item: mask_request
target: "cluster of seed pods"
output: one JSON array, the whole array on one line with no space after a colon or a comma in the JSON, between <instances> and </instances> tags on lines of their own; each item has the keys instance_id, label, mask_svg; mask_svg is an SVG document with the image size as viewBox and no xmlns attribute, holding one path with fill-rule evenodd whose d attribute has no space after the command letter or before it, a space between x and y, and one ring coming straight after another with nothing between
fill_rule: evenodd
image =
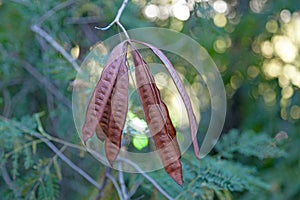
<instances>
[{"instance_id":1,"label":"cluster of seed pods","mask_svg":"<svg viewBox=\"0 0 300 200\"><path fill-rule=\"evenodd\" d=\"M131 53L134 65L135 71L136 88L142 105L147 124L166 172L179 185L183 185L182 172L182 168L180 160L181 152L176 137L176 130L173 125L169 115L168 109L162 98L147 64L133 44L136 43L142 44L151 49L154 54L160 59L169 72L183 100L188 114L195 155L199 159L199 150L196 137L198 126L192 108L190 100L178 75L171 63L167 58L164 53L157 48L147 43L131 40L127 40L117 45L112 51L105 67L90 99L86 112L86 118L82 129L83 139L85 143L96 132L97 136L100 140L105 142L105 151L108 162L112 165L119 153L121 146L122 133L125 125L128 108L128 85L129 83L127 61L127 52ZM127 51L129 46L132 51Z\"/></svg>"}]
</instances>

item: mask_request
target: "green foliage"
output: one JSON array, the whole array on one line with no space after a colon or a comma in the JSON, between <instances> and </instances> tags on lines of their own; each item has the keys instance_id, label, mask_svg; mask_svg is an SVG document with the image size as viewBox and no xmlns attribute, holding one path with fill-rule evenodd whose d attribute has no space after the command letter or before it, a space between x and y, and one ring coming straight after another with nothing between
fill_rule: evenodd
<instances>
[{"instance_id":1,"label":"green foliage","mask_svg":"<svg viewBox=\"0 0 300 200\"><path fill-rule=\"evenodd\" d=\"M233 130L224 136L217 146L219 153L213 156L207 156L199 160L195 159L193 155L187 153L182 157L183 168L184 184L182 188L170 181L170 178L162 175L164 172L162 169L160 173L153 173L151 174L170 195L177 199L201 199L205 200L212 199L232 199L235 193L241 193L247 191L251 193L266 191L270 192L271 188L270 184L263 180L258 175L258 168L250 163L241 164L241 162L236 160L237 156L233 153L237 152L241 154L245 157L255 156L261 159L269 158L276 158L285 154L279 147L265 148L250 150L249 143L250 138L252 146L263 145L267 147L274 141L265 133L256 134L251 131L246 131L242 133L243 137L239 137L237 130ZM257 138L252 136L257 135ZM243 141L248 140L248 142Z\"/></svg>"},{"instance_id":2,"label":"green foliage","mask_svg":"<svg viewBox=\"0 0 300 200\"><path fill-rule=\"evenodd\" d=\"M264 133L256 133L251 130L245 131L240 134L238 130L232 130L227 134L225 134L217 145L216 148L220 155L226 158L232 158L235 152L245 156L252 156L256 157L260 159L281 157L285 155L285 152L277 146L276 140L272 138L268 135Z\"/></svg>"},{"instance_id":3,"label":"green foliage","mask_svg":"<svg viewBox=\"0 0 300 200\"><path fill-rule=\"evenodd\" d=\"M25 199L57 199L59 195L59 191L58 180L61 178L55 172L59 166L53 167L53 163L55 162L56 156L47 158L45 157L41 157L36 154L36 145L42 141L34 137L30 133L27 133L15 124L18 124L26 130L33 130L37 127L37 123L35 122L34 117L24 116L19 122L12 120L13 121L0 120L0 128L3 132L0 135L0 143L3 144L1 150L2 159L1 166L5 168L11 166L6 176L12 175L12 181L14 182L15 192L9 191L5 191L4 194L3 199Z\"/></svg>"}]
</instances>

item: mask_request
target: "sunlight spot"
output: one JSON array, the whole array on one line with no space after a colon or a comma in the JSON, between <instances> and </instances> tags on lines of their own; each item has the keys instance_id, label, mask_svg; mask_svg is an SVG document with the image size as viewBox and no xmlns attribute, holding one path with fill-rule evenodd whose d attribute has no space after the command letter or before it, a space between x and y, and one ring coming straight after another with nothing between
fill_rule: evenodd
<instances>
[{"instance_id":1,"label":"sunlight spot","mask_svg":"<svg viewBox=\"0 0 300 200\"><path fill-rule=\"evenodd\" d=\"M288 37L284 36L275 36L272 40L273 44L274 42L275 51L280 58L285 62L289 63L294 61L298 53L298 49L297 48Z\"/></svg>"},{"instance_id":2,"label":"sunlight spot","mask_svg":"<svg viewBox=\"0 0 300 200\"><path fill-rule=\"evenodd\" d=\"M283 74L281 74L278 79L280 87L283 87L281 88L288 86L290 83L289 79Z\"/></svg>"},{"instance_id":3,"label":"sunlight spot","mask_svg":"<svg viewBox=\"0 0 300 200\"><path fill-rule=\"evenodd\" d=\"M273 89L269 88L264 91L263 96L264 100L267 105L272 106L276 103L276 93Z\"/></svg>"},{"instance_id":4,"label":"sunlight spot","mask_svg":"<svg viewBox=\"0 0 300 200\"><path fill-rule=\"evenodd\" d=\"M166 20L170 15L170 7L168 6L161 6L159 7L159 11L158 15L159 13L158 18L161 20Z\"/></svg>"},{"instance_id":5,"label":"sunlight spot","mask_svg":"<svg viewBox=\"0 0 300 200\"><path fill-rule=\"evenodd\" d=\"M293 92L294 92L292 87L290 86L286 86L288 87L284 87L281 92L283 98L285 99L289 99L293 94Z\"/></svg>"},{"instance_id":6,"label":"sunlight spot","mask_svg":"<svg viewBox=\"0 0 300 200\"><path fill-rule=\"evenodd\" d=\"M291 79L291 80L293 84L294 85L298 87L299 89L300 87L300 72L298 71L296 71L292 78Z\"/></svg>"},{"instance_id":7,"label":"sunlight spot","mask_svg":"<svg viewBox=\"0 0 300 200\"><path fill-rule=\"evenodd\" d=\"M280 12L280 17L283 22L286 23L290 22L291 18L291 12L289 10L285 9Z\"/></svg>"},{"instance_id":8,"label":"sunlight spot","mask_svg":"<svg viewBox=\"0 0 300 200\"><path fill-rule=\"evenodd\" d=\"M217 39L214 43L214 48L216 52L220 53L224 53L226 50L226 41L222 39Z\"/></svg>"},{"instance_id":9,"label":"sunlight spot","mask_svg":"<svg viewBox=\"0 0 300 200\"><path fill-rule=\"evenodd\" d=\"M248 66L247 73L250 78L256 78L258 76L259 72L258 68L255 66L250 66L249 68Z\"/></svg>"},{"instance_id":10,"label":"sunlight spot","mask_svg":"<svg viewBox=\"0 0 300 200\"><path fill-rule=\"evenodd\" d=\"M288 36L290 39L290 40L294 42L296 46L297 45L300 46L300 14L298 13L293 13L292 17L289 23L285 24L283 27L284 34Z\"/></svg>"},{"instance_id":11,"label":"sunlight spot","mask_svg":"<svg viewBox=\"0 0 300 200\"><path fill-rule=\"evenodd\" d=\"M286 64L283 68L283 74L288 78L291 80L293 79L297 72L297 71L296 67L290 64Z\"/></svg>"},{"instance_id":12,"label":"sunlight spot","mask_svg":"<svg viewBox=\"0 0 300 200\"><path fill-rule=\"evenodd\" d=\"M251 0L249 3L250 9L255 13L260 13L262 11L267 0Z\"/></svg>"},{"instance_id":13,"label":"sunlight spot","mask_svg":"<svg viewBox=\"0 0 300 200\"><path fill-rule=\"evenodd\" d=\"M178 19L179 20L184 21L188 20L190 16L190 12L189 8L186 4L176 3L173 7L173 9L172 9L174 17Z\"/></svg>"},{"instance_id":14,"label":"sunlight spot","mask_svg":"<svg viewBox=\"0 0 300 200\"><path fill-rule=\"evenodd\" d=\"M261 45L261 51L264 57L269 58L271 58L273 55L274 50L273 47L272 43L269 41L264 41L266 42L262 42Z\"/></svg>"},{"instance_id":15,"label":"sunlight spot","mask_svg":"<svg viewBox=\"0 0 300 200\"><path fill-rule=\"evenodd\" d=\"M147 124L144 120L137 117L134 117L130 122L130 124L135 130L140 132L144 132L147 127Z\"/></svg>"},{"instance_id":16,"label":"sunlight spot","mask_svg":"<svg viewBox=\"0 0 300 200\"><path fill-rule=\"evenodd\" d=\"M260 53L261 45L259 44L261 44L259 40L257 39L256 39L252 42L251 47L253 52L259 54Z\"/></svg>"},{"instance_id":17,"label":"sunlight spot","mask_svg":"<svg viewBox=\"0 0 300 200\"><path fill-rule=\"evenodd\" d=\"M218 27L222 28L223 26L224 28L227 23L227 20L225 16L220 14L216 14L213 19L214 20L214 24Z\"/></svg>"},{"instance_id":18,"label":"sunlight spot","mask_svg":"<svg viewBox=\"0 0 300 200\"><path fill-rule=\"evenodd\" d=\"M146 17L150 19L154 19L158 16L159 10L159 9L156 5L152 4L150 4L146 6L144 10L144 13Z\"/></svg>"},{"instance_id":19,"label":"sunlight spot","mask_svg":"<svg viewBox=\"0 0 300 200\"><path fill-rule=\"evenodd\" d=\"M183 22L174 18L173 18L170 23L171 23L169 28L174 30L177 31L181 31L183 27Z\"/></svg>"},{"instance_id":20,"label":"sunlight spot","mask_svg":"<svg viewBox=\"0 0 300 200\"><path fill-rule=\"evenodd\" d=\"M228 10L228 6L226 2L222 0L218 0L213 3L213 8L217 11L215 12L221 13L221 14L226 12Z\"/></svg>"},{"instance_id":21,"label":"sunlight spot","mask_svg":"<svg viewBox=\"0 0 300 200\"><path fill-rule=\"evenodd\" d=\"M261 95L264 94L264 90L265 92L268 88L268 85L265 83L259 83L258 88L259 95L260 93Z\"/></svg>"},{"instance_id":22,"label":"sunlight spot","mask_svg":"<svg viewBox=\"0 0 300 200\"><path fill-rule=\"evenodd\" d=\"M239 71L237 74L233 75L230 79L230 83L232 88L236 90L241 86L243 79L243 77Z\"/></svg>"},{"instance_id":23,"label":"sunlight spot","mask_svg":"<svg viewBox=\"0 0 300 200\"><path fill-rule=\"evenodd\" d=\"M226 94L228 97L228 98L232 98L235 92L235 90L230 86L232 85L228 84L225 86Z\"/></svg>"},{"instance_id":24,"label":"sunlight spot","mask_svg":"<svg viewBox=\"0 0 300 200\"><path fill-rule=\"evenodd\" d=\"M94 51L98 53L98 52L103 55L107 55L108 53L108 51L106 47L101 43L97 44L95 44L97 45L91 48L90 47L90 51L94 48L96 49Z\"/></svg>"},{"instance_id":25,"label":"sunlight spot","mask_svg":"<svg viewBox=\"0 0 300 200\"><path fill-rule=\"evenodd\" d=\"M199 3L200 2L208 2L210 0L195 0L195 2Z\"/></svg>"},{"instance_id":26,"label":"sunlight spot","mask_svg":"<svg viewBox=\"0 0 300 200\"><path fill-rule=\"evenodd\" d=\"M266 25L266 28L268 32L272 33L276 33L278 30L278 25L276 20L269 20Z\"/></svg>"},{"instance_id":27,"label":"sunlight spot","mask_svg":"<svg viewBox=\"0 0 300 200\"><path fill-rule=\"evenodd\" d=\"M300 107L298 105L294 105L294 107L293 105L290 112L291 118L296 120L300 118Z\"/></svg>"},{"instance_id":28,"label":"sunlight spot","mask_svg":"<svg viewBox=\"0 0 300 200\"><path fill-rule=\"evenodd\" d=\"M277 60L274 59L270 61L265 61L263 65L263 70L265 74L266 75L271 78L274 78L279 76L282 72L282 64Z\"/></svg>"},{"instance_id":29,"label":"sunlight spot","mask_svg":"<svg viewBox=\"0 0 300 200\"><path fill-rule=\"evenodd\" d=\"M73 59L76 60L78 58L80 53L80 49L78 45L77 45L72 48L70 53Z\"/></svg>"}]
</instances>

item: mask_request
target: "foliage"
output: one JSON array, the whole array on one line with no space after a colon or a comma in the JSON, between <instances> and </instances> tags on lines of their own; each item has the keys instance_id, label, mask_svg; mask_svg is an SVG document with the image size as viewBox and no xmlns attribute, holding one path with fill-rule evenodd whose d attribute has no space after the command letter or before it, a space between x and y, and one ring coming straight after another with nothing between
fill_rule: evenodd
<instances>
[{"instance_id":1,"label":"foliage","mask_svg":"<svg viewBox=\"0 0 300 200\"><path fill-rule=\"evenodd\" d=\"M44 152L44 156L39 156L37 151L43 149L38 147L41 140L33 137L29 134L26 134L12 123L5 121L0 121L0 128L2 132L0 139L2 145L1 154L2 155L1 162L2 167L5 165L9 166L10 171L6 173L13 175L12 176L14 183L13 189L14 193L6 189L2 191L3 199L56 199L59 197L59 189L58 182L61 178L60 168L58 165L57 156L49 157ZM35 129L37 125L32 117L24 116L19 122L28 129ZM2 173L4 173L3 168L2 169Z\"/></svg>"},{"instance_id":2,"label":"foliage","mask_svg":"<svg viewBox=\"0 0 300 200\"><path fill-rule=\"evenodd\" d=\"M264 148L252 150L248 146L250 138L251 140L251 145L266 147L274 142L273 139L262 133L260 134L255 134L254 132L246 131L242 133L243 137L239 137L237 130L233 130L226 134L221 141L217 145L219 152L213 156L207 156L200 160L195 160L191 154L185 154L183 158L182 157L184 177L184 184L182 188L170 182L167 178L159 173L154 172L152 175L168 192L178 199L214 199L215 197L219 199L232 199L232 192L241 193L247 191L254 193L271 190L271 185L264 181L258 176L258 168L251 162L246 162L242 165L241 160L235 160L236 156L230 153L237 151L247 157L254 156L261 159L262 155L268 154L268 158L273 159L277 157L281 157L284 153L279 147L273 146L272 149ZM243 146L244 145L245 149L239 151ZM230 151L226 148L230 147ZM226 154L226 158L222 157Z\"/></svg>"},{"instance_id":3,"label":"foliage","mask_svg":"<svg viewBox=\"0 0 300 200\"><path fill-rule=\"evenodd\" d=\"M214 1L188 1L191 12L188 20L182 21L175 17L162 15L150 19L144 10L150 5L154 5L162 11L174 1L159 1L131 0L128 4L121 18L122 23L127 29L150 26L170 28L186 34L201 44L213 58L221 73L227 93L227 119L221 139L211 154L200 160L196 160L189 149L182 158L184 184L182 188L172 182L162 169L148 174L174 199L300 199L299 158L299 121L300 117L299 74L300 69L299 54L299 19L300 1L273 1L227 1L228 10L224 13L215 12ZM87 172L101 186L108 174L118 179L118 171L109 171L82 148L73 121L71 110L71 94L76 74L74 63L69 62L52 44L34 30L32 25L38 25L66 51L77 63L81 63L95 43L118 33L119 29L114 27L106 31L96 31L93 26L104 26L110 23L115 16L122 1L80 1L0 0L0 126L0 140L1 172L0 187L1 199L94 199L102 196L103 199L117 199L117 193L111 179L106 180L105 189L99 190L77 171L73 169L44 142L49 141L80 169ZM162 199L163 195L141 174L124 174L125 185L133 191L132 198ZM286 54L280 51L281 40L290 45ZM139 118L128 123L128 130L136 131L133 123L143 120ZM183 73L187 80L193 80L192 75L187 72ZM140 151L132 145L133 151ZM203 115L204 122L209 117ZM199 128L202 133L206 127Z\"/></svg>"}]
</instances>

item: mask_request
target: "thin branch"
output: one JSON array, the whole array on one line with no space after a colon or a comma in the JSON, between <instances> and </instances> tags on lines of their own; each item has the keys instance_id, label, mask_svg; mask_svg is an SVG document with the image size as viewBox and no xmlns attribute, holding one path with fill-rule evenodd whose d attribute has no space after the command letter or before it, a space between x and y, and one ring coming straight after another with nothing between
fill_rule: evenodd
<instances>
[{"instance_id":1,"label":"thin branch","mask_svg":"<svg viewBox=\"0 0 300 200\"><path fill-rule=\"evenodd\" d=\"M79 66L71 56L71 55L67 53L65 49L50 36L50 35L37 25L32 25L31 28L32 31L36 33L42 37L56 50L61 53L64 58L70 63L77 72L80 72L80 68Z\"/></svg>"},{"instance_id":2,"label":"thin branch","mask_svg":"<svg viewBox=\"0 0 300 200\"><path fill-rule=\"evenodd\" d=\"M77 1L75 0L68 0L70 1L63 2L57 5L53 8L45 13L42 17L39 18L37 23L35 24L39 26L46 20L46 19L50 17L58 11L67 7L75 3Z\"/></svg>"},{"instance_id":3,"label":"thin branch","mask_svg":"<svg viewBox=\"0 0 300 200\"><path fill-rule=\"evenodd\" d=\"M18 191L16 187L10 177L7 171L5 164L3 163L1 166L1 172L3 179L10 189L13 190L14 194L18 194Z\"/></svg>"},{"instance_id":4,"label":"thin branch","mask_svg":"<svg viewBox=\"0 0 300 200\"><path fill-rule=\"evenodd\" d=\"M44 137L40 136L36 136L38 137L54 152L58 155L58 157L68 165L75 171L83 177L89 182L93 185L99 190L101 187L101 185L96 182L93 178L80 168L76 165L61 152L54 144Z\"/></svg>"},{"instance_id":5,"label":"thin branch","mask_svg":"<svg viewBox=\"0 0 300 200\"><path fill-rule=\"evenodd\" d=\"M173 198L166 192L160 187L158 183L156 183L156 181L149 176L136 164L128 159L120 157L116 160L119 161L127 163L133 167L145 178L157 189L160 193L168 199L171 200L173 200Z\"/></svg>"},{"instance_id":6,"label":"thin branch","mask_svg":"<svg viewBox=\"0 0 300 200\"><path fill-rule=\"evenodd\" d=\"M98 191L98 196L97 194L96 200L100 200L101 199L103 195L103 191L106 185L107 185L107 181L108 179L107 174L111 174L111 169L110 167L106 167L104 177L102 182L101 187Z\"/></svg>"},{"instance_id":7,"label":"thin branch","mask_svg":"<svg viewBox=\"0 0 300 200\"><path fill-rule=\"evenodd\" d=\"M122 30L126 38L126 39L130 41L130 38L126 30L122 24L118 21L116 23Z\"/></svg>"},{"instance_id":8,"label":"thin branch","mask_svg":"<svg viewBox=\"0 0 300 200\"><path fill-rule=\"evenodd\" d=\"M70 100L65 97L51 82L49 79L43 76L29 63L25 61L23 61L23 63L22 67L25 69L34 77L41 83L45 86L48 91L52 94L59 100L67 107L71 109L71 104Z\"/></svg>"},{"instance_id":9,"label":"thin branch","mask_svg":"<svg viewBox=\"0 0 300 200\"><path fill-rule=\"evenodd\" d=\"M134 195L141 184L143 183L144 179L142 178L140 179L134 184L130 190L128 195L130 199L133 195Z\"/></svg>"},{"instance_id":10,"label":"thin branch","mask_svg":"<svg viewBox=\"0 0 300 200\"><path fill-rule=\"evenodd\" d=\"M122 24L120 22L120 18L128 2L128 0L124 0L120 8L119 9L115 18L108 26L104 27L103 28L99 27L96 26L95 28L99 30L108 30L111 26L115 24L121 28L126 38L130 43L130 38L126 30Z\"/></svg>"},{"instance_id":11,"label":"thin branch","mask_svg":"<svg viewBox=\"0 0 300 200\"><path fill-rule=\"evenodd\" d=\"M11 114L11 110L12 106L11 108L12 105L10 92L5 88L3 91L4 103L3 114L5 117L9 117Z\"/></svg>"},{"instance_id":12,"label":"thin branch","mask_svg":"<svg viewBox=\"0 0 300 200\"><path fill-rule=\"evenodd\" d=\"M122 167L122 163L120 161L118 164L118 171L119 181L121 188L122 194L125 200L129 199L128 198L127 190L124 180L124 176Z\"/></svg>"},{"instance_id":13,"label":"thin branch","mask_svg":"<svg viewBox=\"0 0 300 200\"><path fill-rule=\"evenodd\" d=\"M123 198L121 190L117 183L117 182L113 176L109 174L107 174L107 176L112 182L114 186L118 193L120 200L121 200L125 199Z\"/></svg>"},{"instance_id":14,"label":"thin branch","mask_svg":"<svg viewBox=\"0 0 300 200\"><path fill-rule=\"evenodd\" d=\"M99 27L96 26L95 28L99 30L107 30L113 25L117 22L119 22L121 16L125 8L127 3L128 3L128 0L124 0L120 8L119 9L115 18L108 26L104 27L103 28Z\"/></svg>"}]
</instances>

